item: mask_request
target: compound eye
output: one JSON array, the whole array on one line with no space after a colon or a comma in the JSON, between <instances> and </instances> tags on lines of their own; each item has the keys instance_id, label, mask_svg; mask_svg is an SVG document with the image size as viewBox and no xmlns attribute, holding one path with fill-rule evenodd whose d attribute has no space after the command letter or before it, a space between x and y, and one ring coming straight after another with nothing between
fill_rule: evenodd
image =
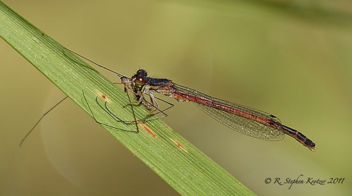
<instances>
[{"instance_id":1,"label":"compound eye","mask_svg":"<svg viewBox=\"0 0 352 196\"><path fill-rule=\"evenodd\" d=\"M144 77L137 76L135 79L135 82L140 85L144 85L146 82Z\"/></svg>"}]
</instances>

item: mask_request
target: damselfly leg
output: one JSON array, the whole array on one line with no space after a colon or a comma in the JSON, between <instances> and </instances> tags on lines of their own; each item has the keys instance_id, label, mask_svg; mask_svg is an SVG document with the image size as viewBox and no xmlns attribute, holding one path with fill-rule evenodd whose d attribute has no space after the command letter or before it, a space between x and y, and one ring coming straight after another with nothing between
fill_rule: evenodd
<instances>
[{"instance_id":1,"label":"damselfly leg","mask_svg":"<svg viewBox=\"0 0 352 196\"><path fill-rule=\"evenodd\" d=\"M130 132L138 133L139 131L138 125L136 120L135 115L133 115L134 119L133 121L128 121L122 120L109 110L107 106L107 102L105 100L105 102L102 106L101 104L98 100L98 96L96 96L95 100L98 106L108 114L114 121L123 123L127 124L131 124L134 123L136 127L136 130L130 130L118 128L114 126L98 121L93 112L83 90L82 89L82 94L86 104L87 105L89 110L92 115L92 116L96 123L112 128L123 131ZM131 107L132 111L134 111L132 105Z\"/></svg>"}]
</instances>

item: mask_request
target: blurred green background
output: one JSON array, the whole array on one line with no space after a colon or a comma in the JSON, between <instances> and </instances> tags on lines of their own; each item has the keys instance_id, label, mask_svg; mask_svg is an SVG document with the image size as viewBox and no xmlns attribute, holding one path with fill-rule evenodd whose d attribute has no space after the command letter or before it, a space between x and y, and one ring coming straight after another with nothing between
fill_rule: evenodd
<instances>
[{"instance_id":1,"label":"blurred green background","mask_svg":"<svg viewBox=\"0 0 352 196\"><path fill-rule=\"evenodd\" d=\"M138 68L146 69L150 76L168 78L179 84L188 86L210 95L272 113L280 118L283 123L302 132L316 143L316 152L311 152L289 136L279 142L268 142L241 135L227 128L199 110L196 105L189 103L180 103L164 98L177 105L168 112L169 117L164 119L174 130L182 135L258 195L352 195L351 144L352 112L352 4L345 1L324 2L310 1L176 1L112 1L67 1L25 1L7 0L7 4L36 26L68 48L124 75L132 76ZM71 101L66 101L46 117L19 149L19 143L43 113L65 96L57 88L5 42L0 40L1 75L0 80L1 97L0 168L0 195L178 195L172 188L120 144ZM301 179L305 181L309 178L325 180L332 178L345 178L343 184L329 184L321 185L295 184L289 189L290 185L265 184L265 178L297 179L302 173ZM113 81L119 82L119 78L108 72L97 69Z\"/></svg>"}]
</instances>

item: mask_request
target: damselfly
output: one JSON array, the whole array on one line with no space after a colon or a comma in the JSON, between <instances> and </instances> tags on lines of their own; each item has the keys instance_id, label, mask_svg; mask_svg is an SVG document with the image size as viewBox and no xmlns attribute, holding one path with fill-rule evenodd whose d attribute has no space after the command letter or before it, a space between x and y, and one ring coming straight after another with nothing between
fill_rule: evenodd
<instances>
[{"instance_id":1,"label":"damselfly","mask_svg":"<svg viewBox=\"0 0 352 196\"><path fill-rule=\"evenodd\" d=\"M194 102L207 114L226 126L240 133L256 138L264 140L273 141L282 140L286 134L292 137L312 151L315 151L315 143L303 134L296 130L282 124L278 118L271 114L245 106L220 99L210 96L190 88L176 84L171 80L163 78L156 78L148 77L147 72L140 68L131 78L127 77L92 61L72 51L75 54L87 60L104 69L114 73L121 79L121 82L127 90L133 93L136 100L135 103L142 105L150 110L150 114L155 114L157 111L162 112L165 110L159 110L159 106L154 93L160 93L164 95L175 99L180 102ZM151 100L150 102L146 101L145 97L147 94Z\"/></svg>"}]
</instances>

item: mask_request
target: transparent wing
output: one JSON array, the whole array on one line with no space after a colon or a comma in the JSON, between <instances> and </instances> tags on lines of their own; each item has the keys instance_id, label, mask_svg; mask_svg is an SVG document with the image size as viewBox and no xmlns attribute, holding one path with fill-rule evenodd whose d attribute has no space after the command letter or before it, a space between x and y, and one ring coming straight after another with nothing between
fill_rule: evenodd
<instances>
[{"instance_id":1,"label":"transparent wing","mask_svg":"<svg viewBox=\"0 0 352 196\"><path fill-rule=\"evenodd\" d=\"M274 128L261 123L260 122L237 115L234 113L230 113L224 110L219 109L211 107L195 102L199 107L202 110L207 114L226 126L240 133L256 138L264 140L275 141L284 139L285 134L281 131ZM237 110L241 111L261 117L267 119L272 120L281 124L280 120L274 116L268 113L258 110L230 102L216 98L210 96L192 89L185 87L180 85L174 84L176 91L205 100L209 100L216 103L233 108Z\"/></svg>"}]
</instances>

